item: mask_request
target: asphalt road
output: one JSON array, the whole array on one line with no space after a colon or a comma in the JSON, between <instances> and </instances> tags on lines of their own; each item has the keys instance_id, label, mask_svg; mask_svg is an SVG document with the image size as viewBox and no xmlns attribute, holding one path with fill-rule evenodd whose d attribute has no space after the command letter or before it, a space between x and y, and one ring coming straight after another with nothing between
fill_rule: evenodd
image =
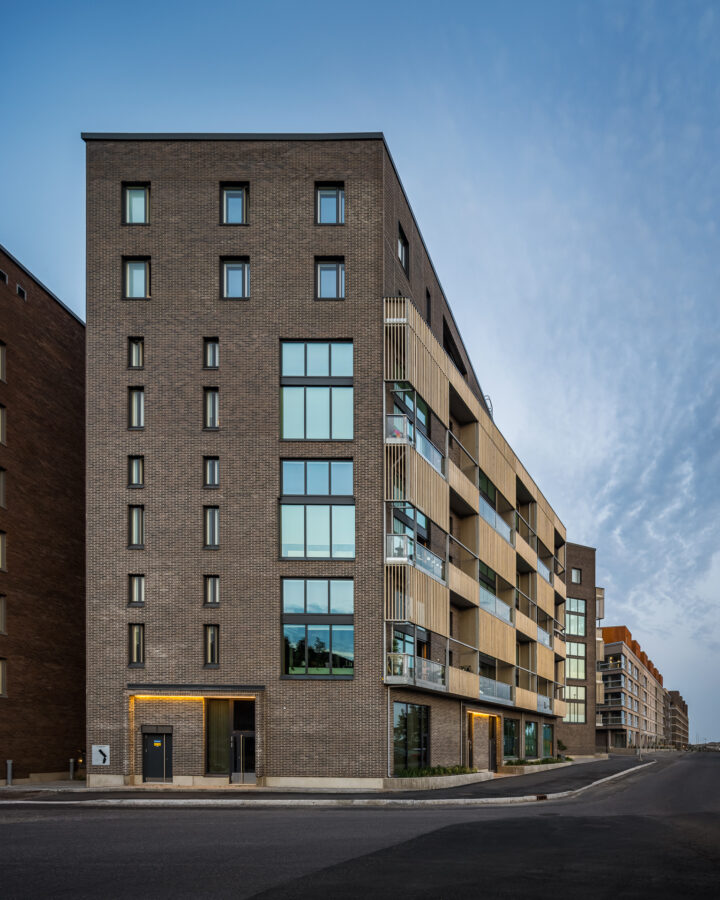
<instances>
[{"instance_id":1,"label":"asphalt road","mask_svg":"<svg viewBox=\"0 0 720 900\"><path fill-rule=\"evenodd\" d=\"M720 753L662 757L655 765L590 790L573 800L481 809L336 809L332 810L88 809L46 803L18 808L0 807L0 895L3 899L39 897L108 898L220 897L301 900L308 898L505 898L713 898L720 893Z\"/></svg>"}]
</instances>

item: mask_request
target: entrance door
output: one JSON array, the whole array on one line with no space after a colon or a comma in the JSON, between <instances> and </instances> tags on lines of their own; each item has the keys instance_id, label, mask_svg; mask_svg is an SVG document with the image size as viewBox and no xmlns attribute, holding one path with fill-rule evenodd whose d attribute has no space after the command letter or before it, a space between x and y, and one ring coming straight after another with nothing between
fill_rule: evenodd
<instances>
[{"instance_id":1,"label":"entrance door","mask_svg":"<svg viewBox=\"0 0 720 900\"><path fill-rule=\"evenodd\" d=\"M474 768L474 740L475 720L473 714L468 712L467 717L467 767L471 769Z\"/></svg>"},{"instance_id":2,"label":"entrance door","mask_svg":"<svg viewBox=\"0 0 720 900\"><path fill-rule=\"evenodd\" d=\"M489 719L488 732L488 748L489 770L493 772L497 771L497 727L498 719L492 715Z\"/></svg>"},{"instance_id":3,"label":"entrance door","mask_svg":"<svg viewBox=\"0 0 720 900\"><path fill-rule=\"evenodd\" d=\"M235 700L233 704L233 729L231 737L231 782L243 784L256 784L255 733L255 700Z\"/></svg>"},{"instance_id":4,"label":"entrance door","mask_svg":"<svg viewBox=\"0 0 720 900\"><path fill-rule=\"evenodd\" d=\"M172 782L172 733L153 734L147 733L143 735L143 781L148 782Z\"/></svg>"}]
</instances>

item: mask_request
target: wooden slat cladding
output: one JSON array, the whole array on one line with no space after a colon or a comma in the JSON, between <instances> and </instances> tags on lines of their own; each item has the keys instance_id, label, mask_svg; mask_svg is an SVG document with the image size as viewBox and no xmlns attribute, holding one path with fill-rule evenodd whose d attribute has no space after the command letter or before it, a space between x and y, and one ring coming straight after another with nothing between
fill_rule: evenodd
<instances>
[{"instance_id":1,"label":"wooden slat cladding","mask_svg":"<svg viewBox=\"0 0 720 900\"><path fill-rule=\"evenodd\" d=\"M523 613L516 609L515 612L515 626L518 631L530 638L536 641L537 639L537 624Z\"/></svg>"},{"instance_id":2,"label":"wooden slat cladding","mask_svg":"<svg viewBox=\"0 0 720 900\"><path fill-rule=\"evenodd\" d=\"M553 714L560 717L564 718L567 713L567 706L566 701L555 699L553 702Z\"/></svg>"},{"instance_id":3,"label":"wooden slat cladding","mask_svg":"<svg viewBox=\"0 0 720 900\"><path fill-rule=\"evenodd\" d=\"M414 623L445 637L449 637L449 591L447 587L414 567L407 567L408 571L409 591L412 601L411 603Z\"/></svg>"},{"instance_id":4,"label":"wooden slat cladding","mask_svg":"<svg viewBox=\"0 0 720 900\"><path fill-rule=\"evenodd\" d=\"M445 479L410 446L401 444L388 444L385 448L385 500L405 500L413 504L445 531L449 531L449 487Z\"/></svg>"},{"instance_id":5,"label":"wooden slat cladding","mask_svg":"<svg viewBox=\"0 0 720 900\"><path fill-rule=\"evenodd\" d=\"M515 666L516 661L515 636L515 629L481 608L478 612L479 632L479 647L482 652L497 659Z\"/></svg>"},{"instance_id":6,"label":"wooden slat cladding","mask_svg":"<svg viewBox=\"0 0 720 900\"><path fill-rule=\"evenodd\" d=\"M553 645L554 653L558 656L564 659L566 656L566 646L565 641L559 638L555 638Z\"/></svg>"},{"instance_id":7,"label":"wooden slat cladding","mask_svg":"<svg viewBox=\"0 0 720 900\"><path fill-rule=\"evenodd\" d=\"M519 533L516 533L516 537L515 541L516 545L516 549L520 556L531 566L534 571L537 569L537 554ZM538 582L540 579L538 575Z\"/></svg>"},{"instance_id":8,"label":"wooden slat cladding","mask_svg":"<svg viewBox=\"0 0 720 900\"><path fill-rule=\"evenodd\" d=\"M551 517L552 513L548 514L549 507L542 497L543 502L537 504L537 533L540 540L550 551L554 551L554 525Z\"/></svg>"},{"instance_id":9,"label":"wooden slat cladding","mask_svg":"<svg viewBox=\"0 0 720 900\"><path fill-rule=\"evenodd\" d=\"M501 447L495 442L492 430L481 426L478 456L478 461L481 468L513 507L516 501L516 482L515 469L513 463L507 459Z\"/></svg>"},{"instance_id":10,"label":"wooden slat cladding","mask_svg":"<svg viewBox=\"0 0 720 900\"><path fill-rule=\"evenodd\" d=\"M450 666L448 669L448 692L452 694L457 694L475 699L479 697L479 679L478 675Z\"/></svg>"},{"instance_id":11,"label":"wooden slat cladding","mask_svg":"<svg viewBox=\"0 0 720 900\"><path fill-rule=\"evenodd\" d=\"M565 599L567 595L567 591L566 586L559 576L555 575L553 581L553 586L555 591L564 599Z\"/></svg>"},{"instance_id":12,"label":"wooden slat cladding","mask_svg":"<svg viewBox=\"0 0 720 900\"><path fill-rule=\"evenodd\" d=\"M516 580L516 561L514 548L506 541L483 519L478 516L478 554L482 562L489 566L506 580L509 584L514 585Z\"/></svg>"},{"instance_id":13,"label":"wooden slat cladding","mask_svg":"<svg viewBox=\"0 0 720 900\"><path fill-rule=\"evenodd\" d=\"M555 592L553 587L539 575L536 580L537 586L536 602L539 608L554 618L555 614Z\"/></svg>"},{"instance_id":14,"label":"wooden slat cladding","mask_svg":"<svg viewBox=\"0 0 720 900\"><path fill-rule=\"evenodd\" d=\"M555 675L555 661L553 651L541 644L537 645L537 675L551 681L554 681Z\"/></svg>"},{"instance_id":15,"label":"wooden slat cladding","mask_svg":"<svg viewBox=\"0 0 720 900\"><path fill-rule=\"evenodd\" d=\"M451 591L456 593L476 606L479 604L479 593L478 582L472 577L454 565L448 563L449 581L449 587Z\"/></svg>"},{"instance_id":16,"label":"wooden slat cladding","mask_svg":"<svg viewBox=\"0 0 720 900\"><path fill-rule=\"evenodd\" d=\"M385 620L393 622L412 622L411 611L411 599L408 592L407 575L407 566L397 564L385 566Z\"/></svg>"},{"instance_id":17,"label":"wooden slat cladding","mask_svg":"<svg viewBox=\"0 0 720 900\"><path fill-rule=\"evenodd\" d=\"M451 488L471 506L473 510L477 511L479 507L479 491L463 473L460 468L448 459L447 464L448 481Z\"/></svg>"},{"instance_id":18,"label":"wooden slat cladding","mask_svg":"<svg viewBox=\"0 0 720 900\"><path fill-rule=\"evenodd\" d=\"M518 708L531 710L537 714L537 693L523 689L519 687L515 689L515 706Z\"/></svg>"}]
</instances>

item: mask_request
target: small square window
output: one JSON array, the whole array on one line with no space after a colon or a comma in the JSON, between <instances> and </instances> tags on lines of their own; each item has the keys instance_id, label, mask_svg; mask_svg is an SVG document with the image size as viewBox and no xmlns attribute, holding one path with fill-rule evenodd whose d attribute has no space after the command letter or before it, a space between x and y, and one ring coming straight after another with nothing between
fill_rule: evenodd
<instances>
[{"instance_id":1,"label":"small square window","mask_svg":"<svg viewBox=\"0 0 720 900\"><path fill-rule=\"evenodd\" d=\"M345 299L345 265L343 259L316 259L316 299Z\"/></svg>"},{"instance_id":2,"label":"small square window","mask_svg":"<svg viewBox=\"0 0 720 900\"><path fill-rule=\"evenodd\" d=\"M148 299L150 296L150 261L146 258L142 259L124 259L124 299Z\"/></svg>"},{"instance_id":3,"label":"small square window","mask_svg":"<svg viewBox=\"0 0 720 900\"><path fill-rule=\"evenodd\" d=\"M578 584L582 583L582 570L578 568L571 568L571 583Z\"/></svg>"},{"instance_id":4,"label":"small square window","mask_svg":"<svg viewBox=\"0 0 720 900\"><path fill-rule=\"evenodd\" d=\"M145 574L130 574L128 577L128 604L134 606L145 605Z\"/></svg>"},{"instance_id":5,"label":"small square window","mask_svg":"<svg viewBox=\"0 0 720 900\"><path fill-rule=\"evenodd\" d=\"M345 198L344 185L340 183L316 184L316 224L327 225L335 225L344 224L345 218Z\"/></svg>"},{"instance_id":6,"label":"small square window","mask_svg":"<svg viewBox=\"0 0 720 900\"><path fill-rule=\"evenodd\" d=\"M248 299L250 295L250 264L248 260L240 258L231 260L227 259L222 261L222 298L227 299Z\"/></svg>"},{"instance_id":7,"label":"small square window","mask_svg":"<svg viewBox=\"0 0 720 900\"><path fill-rule=\"evenodd\" d=\"M219 368L219 339L215 337L204 338L203 345L203 368L208 369L215 369Z\"/></svg>"},{"instance_id":8,"label":"small square window","mask_svg":"<svg viewBox=\"0 0 720 900\"><path fill-rule=\"evenodd\" d=\"M149 186L140 184L136 185L127 184L123 186L124 198L124 207L123 212L125 225L149 224Z\"/></svg>"},{"instance_id":9,"label":"small square window","mask_svg":"<svg viewBox=\"0 0 720 900\"><path fill-rule=\"evenodd\" d=\"M409 272L409 244L401 225L398 225L398 258L407 276Z\"/></svg>"},{"instance_id":10,"label":"small square window","mask_svg":"<svg viewBox=\"0 0 720 900\"><path fill-rule=\"evenodd\" d=\"M128 340L128 368L136 369L140 369L144 368L144 337L130 337Z\"/></svg>"},{"instance_id":11,"label":"small square window","mask_svg":"<svg viewBox=\"0 0 720 900\"><path fill-rule=\"evenodd\" d=\"M16 287L16 292L20 299L25 300L26 300L26 292L24 288L19 284L17 284Z\"/></svg>"},{"instance_id":12,"label":"small square window","mask_svg":"<svg viewBox=\"0 0 720 900\"><path fill-rule=\"evenodd\" d=\"M219 487L219 457L203 457L203 486L206 488L215 488Z\"/></svg>"},{"instance_id":13,"label":"small square window","mask_svg":"<svg viewBox=\"0 0 720 900\"><path fill-rule=\"evenodd\" d=\"M225 184L221 186L222 224L230 225L235 224L247 224L247 207L248 185L243 183L236 184Z\"/></svg>"},{"instance_id":14,"label":"small square window","mask_svg":"<svg viewBox=\"0 0 720 900\"><path fill-rule=\"evenodd\" d=\"M219 593L220 583L220 577L217 575L203 575L203 601L205 606L217 606L220 601Z\"/></svg>"},{"instance_id":15,"label":"small square window","mask_svg":"<svg viewBox=\"0 0 720 900\"><path fill-rule=\"evenodd\" d=\"M144 456L128 456L128 487L133 488L139 488L144 487Z\"/></svg>"}]
</instances>

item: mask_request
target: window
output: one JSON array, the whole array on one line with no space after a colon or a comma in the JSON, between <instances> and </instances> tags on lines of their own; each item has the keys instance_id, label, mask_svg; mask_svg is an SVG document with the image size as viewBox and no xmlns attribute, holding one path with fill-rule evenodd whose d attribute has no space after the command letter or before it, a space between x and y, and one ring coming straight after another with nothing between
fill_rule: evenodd
<instances>
[{"instance_id":1,"label":"window","mask_svg":"<svg viewBox=\"0 0 720 900\"><path fill-rule=\"evenodd\" d=\"M218 575L203 575L203 602L205 606L217 606L220 601L219 591L220 587L220 579Z\"/></svg>"},{"instance_id":2,"label":"window","mask_svg":"<svg viewBox=\"0 0 720 900\"><path fill-rule=\"evenodd\" d=\"M247 207L248 187L247 183L226 183L221 185L221 223L225 225L237 225L247 224Z\"/></svg>"},{"instance_id":3,"label":"window","mask_svg":"<svg viewBox=\"0 0 720 900\"><path fill-rule=\"evenodd\" d=\"M149 223L149 198L150 192L149 185L145 184L127 184L123 186L124 200L123 210L124 224L132 225Z\"/></svg>"},{"instance_id":4,"label":"window","mask_svg":"<svg viewBox=\"0 0 720 900\"><path fill-rule=\"evenodd\" d=\"M248 299L250 295L250 264L248 258L238 258L221 260L222 284L222 297L226 299Z\"/></svg>"},{"instance_id":5,"label":"window","mask_svg":"<svg viewBox=\"0 0 720 900\"><path fill-rule=\"evenodd\" d=\"M144 456L128 456L128 488L139 488L144 487Z\"/></svg>"},{"instance_id":6,"label":"window","mask_svg":"<svg viewBox=\"0 0 720 900\"><path fill-rule=\"evenodd\" d=\"M136 505L132 505L128 507L129 515L129 530L128 543L130 548L140 549L145 547L145 511L144 506Z\"/></svg>"},{"instance_id":7,"label":"window","mask_svg":"<svg viewBox=\"0 0 720 900\"><path fill-rule=\"evenodd\" d=\"M0 444L5 444L7 435L6 430L7 425L6 408L4 405L0 404Z\"/></svg>"},{"instance_id":8,"label":"window","mask_svg":"<svg viewBox=\"0 0 720 900\"><path fill-rule=\"evenodd\" d=\"M8 284L8 278L7 273L2 270L0 270L0 283Z\"/></svg>"},{"instance_id":9,"label":"window","mask_svg":"<svg viewBox=\"0 0 720 900\"><path fill-rule=\"evenodd\" d=\"M351 440L353 436L353 342L300 342L288 341L281 344L281 435L283 439L300 440Z\"/></svg>"},{"instance_id":10,"label":"window","mask_svg":"<svg viewBox=\"0 0 720 900\"><path fill-rule=\"evenodd\" d=\"M586 679L586 644L569 641L566 644L567 655L566 662L566 678L581 680Z\"/></svg>"},{"instance_id":11,"label":"window","mask_svg":"<svg viewBox=\"0 0 720 900\"><path fill-rule=\"evenodd\" d=\"M429 325L431 323L432 301L430 291L426 289L426 321Z\"/></svg>"},{"instance_id":12,"label":"window","mask_svg":"<svg viewBox=\"0 0 720 900\"><path fill-rule=\"evenodd\" d=\"M503 752L505 757L513 757L517 758L519 755L519 720L505 718L503 724Z\"/></svg>"},{"instance_id":13,"label":"window","mask_svg":"<svg viewBox=\"0 0 720 900\"><path fill-rule=\"evenodd\" d=\"M205 506L203 509L203 519L204 527L203 531L204 549L219 549L219 507L215 506Z\"/></svg>"},{"instance_id":14,"label":"window","mask_svg":"<svg viewBox=\"0 0 720 900\"><path fill-rule=\"evenodd\" d=\"M0 530L0 570L7 571L7 537L6 532Z\"/></svg>"},{"instance_id":15,"label":"window","mask_svg":"<svg viewBox=\"0 0 720 900\"><path fill-rule=\"evenodd\" d=\"M304 559L321 558L355 558L355 507L352 494L338 492L352 491L352 461L287 460L282 462L282 494L280 502L281 536L281 557L286 558ZM305 502L300 504L296 501L301 497Z\"/></svg>"},{"instance_id":16,"label":"window","mask_svg":"<svg viewBox=\"0 0 720 900\"><path fill-rule=\"evenodd\" d=\"M219 665L219 625L213 624L207 624L203 626L204 665L207 667L214 667Z\"/></svg>"},{"instance_id":17,"label":"window","mask_svg":"<svg viewBox=\"0 0 720 900\"><path fill-rule=\"evenodd\" d=\"M6 507L6 470L0 466L0 507Z\"/></svg>"},{"instance_id":18,"label":"window","mask_svg":"<svg viewBox=\"0 0 720 900\"><path fill-rule=\"evenodd\" d=\"M549 758L553 756L553 747L554 743L553 736L553 726L548 724L543 724L543 745L542 754L543 758Z\"/></svg>"},{"instance_id":19,"label":"window","mask_svg":"<svg viewBox=\"0 0 720 900\"><path fill-rule=\"evenodd\" d=\"M140 386L138 387L130 387L128 390L128 406L129 428L134 429L143 429L145 426L145 420L144 411L145 407L144 398L144 387Z\"/></svg>"},{"instance_id":20,"label":"window","mask_svg":"<svg viewBox=\"0 0 720 900\"><path fill-rule=\"evenodd\" d=\"M206 488L215 488L219 487L219 457L203 457L203 486Z\"/></svg>"},{"instance_id":21,"label":"window","mask_svg":"<svg viewBox=\"0 0 720 900\"><path fill-rule=\"evenodd\" d=\"M571 568L571 582L574 584L582 584L582 570L578 568Z\"/></svg>"},{"instance_id":22,"label":"window","mask_svg":"<svg viewBox=\"0 0 720 900\"><path fill-rule=\"evenodd\" d=\"M576 636L586 636L585 614L586 610L586 600L568 597L566 601L566 611L565 620L566 634Z\"/></svg>"},{"instance_id":23,"label":"window","mask_svg":"<svg viewBox=\"0 0 720 900\"><path fill-rule=\"evenodd\" d=\"M16 284L16 293L22 300L26 300L26 292L24 288L19 284Z\"/></svg>"},{"instance_id":24,"label":"window","mask_svg":"<svg viewBox=\"0 0 720 900\"><path fill-rule=\"evenodd\" d=\"M219 390L215 387L205 387L204 392L203 428L214 430L219 428Z\"/></svg>"},{"instance_id":25,"label":"window","mask_svg":"<svg viewBox=\"0 0 720 900\"><path fill-rule=\"evenodd\" d=\"M0 658L0 697L7 697L7 663L6 659Z\"/></svg>"},{"instance_id":26,"label":"window","mask_svg":"<svg viewBox=\"0 0 720 900\"><path fill-rule=\"evenodd\" d=\"M0 381L6 382L6 344L0 340Z\"/></svg>"},{"instance_id":27,"label":"window","mask_svg":"<svg viewBox=\"0 0 720 900\"><path fill-rule=\"evenodd\" d=\"M575 724L584 724L586 721L586 686L566 685L565 689L566 709L566 714L563 721Z\"/></svg>"},{"instance_id":28,"label":"window","mask_svg":"<svg viewBox=\"0 0 720 900\"><path fill-rule=\"evenodd\" d=\"M7 612L6 595L0 595L0 634L7 634Z\"/></svg>"},{"instance_id":29,"label":"window","mask_svg":"<svg viewBox=\"0 0 720 900\"><path fill-rule=\"evenodd\" d=\"M324 259L316 258L316 299L345 299L345 266L343 258L332 258Z\"/></svg>"},{"instance_id":30,"label":"window","mask_svg":"<svg viewBox=\"0 0 720 900\"><path fill-rule=\"evenodd\" d=\"M128 340L128 368L136 369L140 369L144 368L144 337L130 337Z\"/></svg>"},{"instance_id":31,"label":"window","mask_svg":"<svg viewBox=\"0 0 720 900\"><path fill-rule=\"evenodd\" d=\"M350 678L354 673L354 584L352 579L282 579L283 662L283 675L291 677Z\"/></svg>"},{"instance_id":32,"label":"window","mask_svg":"<svg viewBox=\"0 0 720 900\"><path fill-rule=\"evenodd\" d=\"M132 606L141 606L145 604L145 574L130 574L128 577L128 604Z\"/></svg>"},{"instance_id":33,"label":"window","mask_svg":"<svg viewBox=\"0 0 720 900\"><path fill-rule=\"evenodd\" d=\"M525 758L534 758L538 756L538 726L536 722L525 722L525 750L524 754Z\"/></svg>"},{"instance_id":34,"label":"window","mask_svg":"<svg viewBox=\"0 0 720 900\"><path fill-rule=\"evenodd\" d=\"M124 259L124 293L123 295L125 299L148 299L150 296L150 260L147 258L139 258L129 259Z\"/></svg>"},{"instance_id":35,"label":"window","mask_svg":"<svg viewBox=\"0 0 720 900\"><path fill-rule=\"evenodd\" d=\"M219 369L219 339L215 337L209 337L203 339L203 368L208 369Z\"/></svg>"},{"instance_id":36,"label":"window","mask_svg":"<svg viewBox=\"0 0 720 900\"><path fill-rule=\"evenodd\" d=\"M343 183L331 183L323 184L317 183L316 188L316 223L322 225L334 225L345 224L345 196Z\"/></svg>"},{"instance_id":37,"label":"window","mask_svg":"<svg viewBox=\"0 0 720 900\"><path fill-rule=\"evenodd\" d=\"M407 276L409 273L409 244L401 225L399 223L398 228L398 258Z\"/></svg>"},{"instance_id":38,"label":"window","mask_svg":"<svg viewBox=\"0 0 720 900\"><path fill-rule=\"evenodd\" d=\"M394 775L398 776L404 770L421 768L428 766L430 760L429 749L429 707L411 703L402 703L394 702L393 722Z\"/></svg>"},{"instance_id":39,"label":"window","mask_svg":"<svg viewBox=\"0 0 720 900\"><path fill-rule=\"evenodd\" d=\"M135 667L144 667L145 663L145 628L144 624L129 624L129 665Z\"/></svg>"}]
</instances>

